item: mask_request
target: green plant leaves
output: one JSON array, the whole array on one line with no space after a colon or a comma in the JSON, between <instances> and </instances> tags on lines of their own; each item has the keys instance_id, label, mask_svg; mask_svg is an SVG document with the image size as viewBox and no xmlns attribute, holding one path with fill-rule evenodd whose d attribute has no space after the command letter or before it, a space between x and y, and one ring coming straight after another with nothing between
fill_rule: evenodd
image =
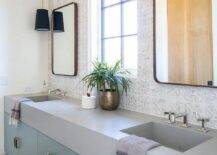
<instances>
[{"instance_id":1,"label":"green plant leaves","mask_svg":"<svg viewBox=\"0 0 217 155\"><path fill-rule=\"evenodd\" d=\"M107 63L103 62L96 61L92 63L94 68L92 72L84 77L82 80L87 86L88 90L90 90L90 91L95 87L96 87L98 91L114 91L123 93L123 92L127 93L128 90L130 85L131 81L125 77L127 74L131 74L128 71L124 70L121 69L121 61L117 61L114 66L109 66Z\"/></svg>"}]
</instances>

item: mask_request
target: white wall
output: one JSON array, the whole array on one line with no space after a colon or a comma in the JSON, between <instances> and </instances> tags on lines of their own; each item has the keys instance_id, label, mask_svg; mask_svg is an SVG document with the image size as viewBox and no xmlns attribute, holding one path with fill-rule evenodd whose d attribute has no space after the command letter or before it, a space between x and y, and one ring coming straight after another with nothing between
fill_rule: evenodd
<instances>
[{"instance_id":1,"label":"white wall","mask_svg":"<svg viewBox=\"0 0 217 155\"><path fill-rule=\"evenodd\" d=\"M35 18L35 13L37 8L41 8L41 0L0 0L0 65L0 101L3 95L10 94L26 93L39 92L44 90L43 81L47 81L48 55L49 48L48 43L48 37L49 33L45 32L38 32L34 30ZM0 103L0 155L3 149L3 109L2 100Z\"/></svg>"},{"instance_id":2,"label":"white wall","mask_svg":"<svg viewBox=\"0 0 217 155\"><path fill-rule=\"evenodd\" d=\"M2 97L0 97L0 155L3 155L4 149L4 144L3 140L4 138L3 125L4 121L3 116L3 106L2 102L3 104Z\"/></svg>"}]
</instances>

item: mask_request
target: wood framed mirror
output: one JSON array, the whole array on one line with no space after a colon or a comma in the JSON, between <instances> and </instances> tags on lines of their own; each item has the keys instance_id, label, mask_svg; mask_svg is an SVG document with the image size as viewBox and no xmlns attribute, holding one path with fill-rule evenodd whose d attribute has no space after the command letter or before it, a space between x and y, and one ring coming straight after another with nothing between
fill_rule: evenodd
<instances>
[{"instance_id":1,"label":"wood framed mirror","mask_svg":"<svg viewBox=\"0 0 217 155\"><path fill-rule=\"evenodd\" d=\"M165 84L188 85L190 86L217 87L217 0L154 0L154 77L157 82Z\"/></svg>"},{"instance_id":2,"label":"wood framed mirror","mask_svg":"<svg viewBox=\"0 0 217 155\"><path fill-rule=\"evenodd\" d=\"M70 3L55 9L52 12L52 33L51 31L52 37L52 72L54 75L71 76L76 76L77 74L78 62L78 32L78 8L76 3L72 2L73 3Z\"/></svg>"}]
</instances>

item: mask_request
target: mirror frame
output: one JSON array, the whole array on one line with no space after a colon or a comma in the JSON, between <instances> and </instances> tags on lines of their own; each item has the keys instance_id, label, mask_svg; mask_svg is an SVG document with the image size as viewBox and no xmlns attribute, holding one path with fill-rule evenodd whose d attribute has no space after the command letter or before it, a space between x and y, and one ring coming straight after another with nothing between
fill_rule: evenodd
<instances>
[{"instance_id":1,"label":"mirror frame","mask_svg":"<svg viewBox=\"0 0 217 155\"><path fill-rule=\"evenodd\" d=\"M52 73L53 75L64 76L77 76L78 70L78 7L77 3L72 2L67 4L66 4L57 8L53 9L52 13L51 24L51 55L52 63L51 61ZM75 33L74 38L74 45L75 43L74 52L74 74L70 75L64 74L56 74L54 71L54 48L53 44L54 45L53 24L53 16L54 12L69 5L74 5L75 9L75 13L74 16L75 14L74 21L75 19L74 26Z\"/></svg>"},{"instance_id":2,"label":"mirror frame","mask_svg":"<svg viewBox=\"0 0 217 155\"><path fill-rule=\"evenodd\" d=\"M178 83L162 82L158 80L157 75L157 67L156 62L157 64L156 48L156 30L157 32L156 27L157 23L156 22L156 0L153 0L153 67L154 67L153 71L155 83L156 82L160 84L169 85L187 86L196 87L212 88L217 88L217 86L213 86L199 85L184 84Z\"/></svg>"}]
</instances>

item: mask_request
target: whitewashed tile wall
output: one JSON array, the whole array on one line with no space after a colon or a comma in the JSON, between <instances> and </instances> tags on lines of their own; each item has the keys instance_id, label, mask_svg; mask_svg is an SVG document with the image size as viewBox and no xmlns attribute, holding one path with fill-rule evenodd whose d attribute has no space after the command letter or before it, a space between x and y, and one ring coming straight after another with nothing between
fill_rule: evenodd
<instances>
[{"instance_id":1,"label":"whitewashed tile wall","mask_svg":"<svg viewBox=\"0 0 217 155\"><path fill-rule=\"evenodd\" d=\"M158 116L163 117L163 111L185 112L189 113L190 122L197 124L196 119L201 116L209 117L211 120L208 124L208 126L217 129L217 89L207 88L200 88L194 87L180 86L164 85L156 83L153 78L153 0L138 0L139 23L138 34L139 49L138 52L138 76L136 79L132 79L133 83L130 91L127 97L124 97L121 106L121 108L139 112ZM63 77L55 76L50 74L50 88L60 88L68 91L71 96L77 98L81 98L81 94L85 92L85 90L80 82L81 79L84 74L87 73L88 59L87 36L87 16L88 18L87 9L87 0L77 0L79 7L79 67L78 69L79 73L77 77ZM67 0L61 2L63 5Z\"/></svg>"}]
</instances>

